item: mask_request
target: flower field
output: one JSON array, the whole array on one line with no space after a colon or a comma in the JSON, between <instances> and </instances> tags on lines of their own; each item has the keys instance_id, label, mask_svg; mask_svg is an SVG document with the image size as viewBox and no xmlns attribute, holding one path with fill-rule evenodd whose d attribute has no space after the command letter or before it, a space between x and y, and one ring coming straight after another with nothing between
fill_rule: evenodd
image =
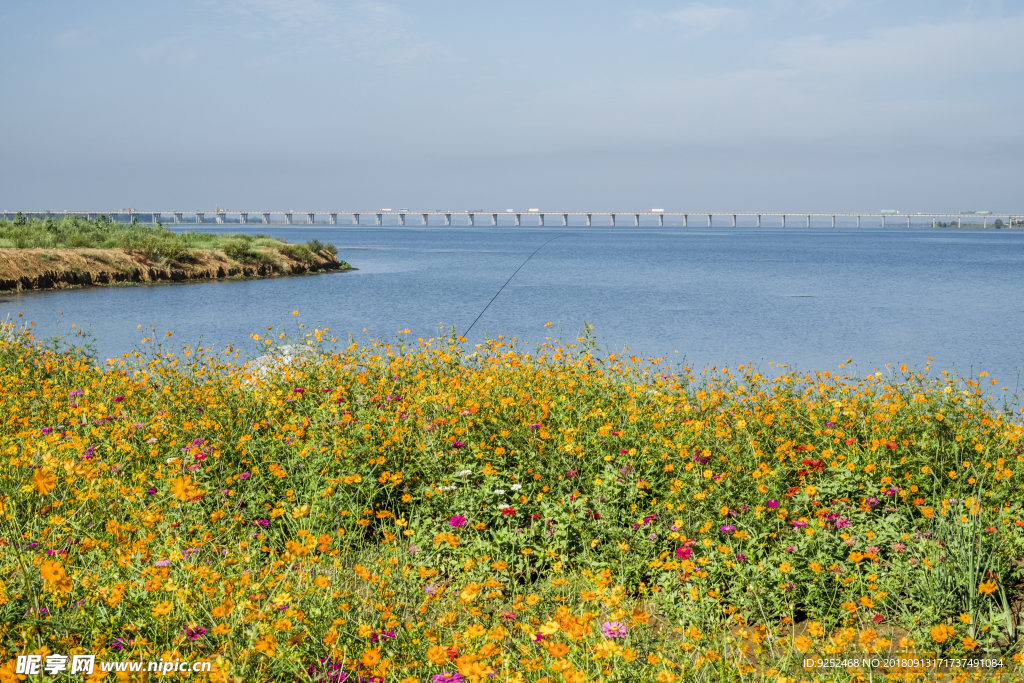
<instances>
[{"instance_id":1,"label":"flower field","mask_svg":"<svg viewBox=\"0 0 1024 683\"><path fill-rule=\"evenodd\" d=\"M1024 429L985 397L989 379L902 368L855 379L836 371L765 376L747 365L696 372L657 360L597 354L590 339L532 344L500 338L474 348L457 337L338 343L319 329L292 341L316 352L267 356L244 365L237 350L153 347L98 368L77 352L52 350L9 324L0 337L0 653L0 681L45 680L15 673L15 655L88 653L110 660L210 661L213 668L190 681L392 681L405 683L647 681L1017 680L1021 658L1018 616L1024 596ZM276 349L276 329L254 339L261 348ZM99 671L81 680L116 680ZM117 680L144 680L144 675L120 673Z\"/></svg>"}]
</instances>

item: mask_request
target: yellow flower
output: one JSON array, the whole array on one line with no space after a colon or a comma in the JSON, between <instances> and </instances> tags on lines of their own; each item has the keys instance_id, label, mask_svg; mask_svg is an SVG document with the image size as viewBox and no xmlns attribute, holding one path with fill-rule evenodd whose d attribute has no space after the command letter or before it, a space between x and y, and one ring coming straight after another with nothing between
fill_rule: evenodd
<instances>
[{"instance_id":1,"label":"yellow flower","mask_svg":"<svg viewBox=\"0 0 1024 683\"><path fill-rule=\"evenodd\" d=\"M362 638L368 638L374 633L373 628L368 625L362 624L357 627L357 634Z\"/></svg>"},{"instance_id":2,"label":"yellow flower","mask_svg":"<svg viewBox=\"0 0 1024 683\"><path fill-rule=\"evenodd\" d=\"M970 614L964 613L962 613L958 616L962 623L967 624L971 623L971 618Z\"/></svg>"},{"instance_id":3,"label":"yellow flower","mask_svg":"<svg viewBox=\"0 0 1024 683\"><path fill-rule=\"evenodd\" d=\"M552 621L548 621L539 628L539 632L544 635L553 635L559 631L559 626L556 622Z\"/></svg>"},{"instance_id":4,"label":"yellow flower","mask_svg":"<svg viewBox=\"0 0 1024 683\"><path fill-rule=\"evenodd\" d=\"M993 581L986 581L979 585L978 588L979 593L984 594L989 594L993 593L998 589L997 584Z\"/></svg>"},{"instance_id":5,"label":"yellow flower","mask_svg":"<svg viewBox=\"0 0 1024 683\"><path fill-rule=\"evenodd\" d=\"M160 603L155 607L151 611L153 617L163 616L168 614L172 611L173 607L173 603L166 601Z\"/></svg>"},{"instance_id":6,"label":"yellow flower","mask_svg":"<svg viewBox=\"0 0 1024 683\"><path fill-rule=\"evenodd\" d=\"M274 624L275 630L282 631L286 631L290 630L292 626L292 622L287 619L278 619Z\"/></svg>"},{"instance_id":7,"label":"yellow flower","mask_svg":"<svg viewBox=\"0 0 1024 683\"><path fill-rule=\"evenodd\" d=\"M792 569L791 565L787 562L782 562L779 566L780 572L785 573L789 573Z\"/></svg>"},{"instance_id":8,"label":"yellow flower","mask_svg":"<svg viewBox=\"0 0 1024 683\"><path fill-rule=\"evenodd\" d=\"M812 498L816 496L818 491L814 485L809 485L811 486L806 487L805 492L807 496Z\"/></svg>"},{"instance_id":9,"label":"yellow flower","mask_svg":"<svg viewBox=\"0 0 1024 683\"><path fill-rule=\"evenodd\" d=\"M300 519L304 518L308 516L310 512L310 507L307 503L293 508L291 515L294 519Z\"/></svg>"}]
</instances>

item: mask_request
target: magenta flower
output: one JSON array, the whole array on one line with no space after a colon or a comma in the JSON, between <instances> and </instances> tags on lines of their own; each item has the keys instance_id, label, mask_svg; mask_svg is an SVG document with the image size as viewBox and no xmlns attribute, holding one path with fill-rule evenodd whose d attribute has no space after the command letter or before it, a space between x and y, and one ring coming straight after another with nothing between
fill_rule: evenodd
<instances>
[{"instance_id":1,"label":"magenta flower","mask_svg":"<svg viewBox=\"0 0 1024 683\"><path fill-rule=\"evenodd\" d=\"M628 628L626 625L616 621L612 621L610 622L606 622L601 625L601 631L604 637L609 638L625 638L628 633Z\"/></svg>"},{"instance_id":2,"label":"magenta flower","mask_svg":"<svg viewBox=\"0 0 1024 683\"><path fill-rule=\"evenodd\" d=\"M242 480L246 480L248 479L253 475L249 472L244 472L239 475L239 479Z\"/></svg>"},{"instance_id":3,"label":"magenta flower","mask_svg":"<svg viewBox=\"0 0 1024 683\"><path fill-rule=\"evenodd\" d=\"M450 518L449 523L452 528L461 528L465 526L469 522L465 517L460 515L457 515Z\"/></svg>"},{"instance_id":4,"label":"magenta flower","mask_svg":"<svg viewBox=\"0 0 1024 683\"><path fill-rule=\"evenodd\" d=\"M444 673L437 674L431 677L432 683L460 683L465 680L463 676L456 672L442 672Z\"/></svg>"},{"instance_id":5,"label":"magenta flower","mask_svg":"<svg viewBox=\"0 0 1024 683\"><path fill-rule=\"evenodd\" d=\"M723 533L731 534L731 533L735 532L736 528L734 525L722 525L719 530Z\"/></svg>"},{"instance_id":6,"label":"magenta flower","mask_svg":"<svg viewBox=\"0 0 1024 683\"><path fill-rule=\"evenodd\" d=\"M692 549L688 547L679 547L675 549L675 553L678 559L682 560L686 560L690 557L692 553Z\"/></svg>"},{"instance_id":7,"label":"magenta flower","mask_svg":"<svg viewBox=\"0 0 1024 683\"><path fill-rule=\"evenodd\" d=\"M455 441L452 443L452 447L458 449L463 448L466 444L460 441ZM460 679L461 681L461 676Z\"/></svg>"},{"instance_id":8,"label":"magenta flower","mask_svg":"<svg viewBox=\"0 0 1024 683\"><path fill-rule=\"evenodd\" d=\"M772 499L767 502L767 507L770 509L775 509L779 507L779 501L774 499Z\"/></svg>"}]
</instances>

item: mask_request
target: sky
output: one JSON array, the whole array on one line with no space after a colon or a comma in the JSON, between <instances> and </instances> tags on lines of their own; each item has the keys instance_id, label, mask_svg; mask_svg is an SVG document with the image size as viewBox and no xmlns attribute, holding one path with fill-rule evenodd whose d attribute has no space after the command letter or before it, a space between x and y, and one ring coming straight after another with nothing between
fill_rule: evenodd
<instances>
[{"instance_id":1,"label":"sky","mask_svg":"<svg viewBox=\"0 0 1024 683\"><path fill-rule=\"evenodd\" d=\"M212 210L215 205L233 210L481 209L745 211L1024 211L1024 0L776 0L717 2L573 0L348 2L340 0L0 0L0 210Z\"/></svg>"}]
</instances>

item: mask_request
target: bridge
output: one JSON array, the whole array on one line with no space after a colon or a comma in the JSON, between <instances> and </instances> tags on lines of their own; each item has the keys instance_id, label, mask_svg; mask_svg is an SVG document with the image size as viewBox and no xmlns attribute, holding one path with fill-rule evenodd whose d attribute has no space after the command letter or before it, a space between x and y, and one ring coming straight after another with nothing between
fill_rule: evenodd
<instances>
[{"instance_id":1,"label":"bridge","mask_svg":"<svg viewBox=\"0 0 1024 683\"><path fill-rule=\"evenodd\" d=\"M673 217L685 227L705 225L709 227L728 225L738 227L740 220L760 228L764 224L782 227L803 225L810 228L813 222L836 227L837 219L861 227L862 219L886 227L937 226L938 222L988 226L998 220L1008 227L1024 226L1024 214L958 213L830 212L689 212L660 210L632 211L550 211L537 209L492 211L478 210L436 210L382 209L359 211L269 211L216 209L212 211L147 211L125 209L118 211L38 211L20 212L28 218L59 218L77 215L91 220L103 216L119 222L187 224L284 225L391 225L406 226L408 217L424 226L435 224L453 225L453 218L466 226L485 225L570 225L570 216L574 225L629 225L665 225L665 217ZM0 211L0 220L12 220L19 212ZM339 223L339 216L350 217L350 222ZM548 223L552 216L556 222Z\"/></svg>"}]
</instances>

